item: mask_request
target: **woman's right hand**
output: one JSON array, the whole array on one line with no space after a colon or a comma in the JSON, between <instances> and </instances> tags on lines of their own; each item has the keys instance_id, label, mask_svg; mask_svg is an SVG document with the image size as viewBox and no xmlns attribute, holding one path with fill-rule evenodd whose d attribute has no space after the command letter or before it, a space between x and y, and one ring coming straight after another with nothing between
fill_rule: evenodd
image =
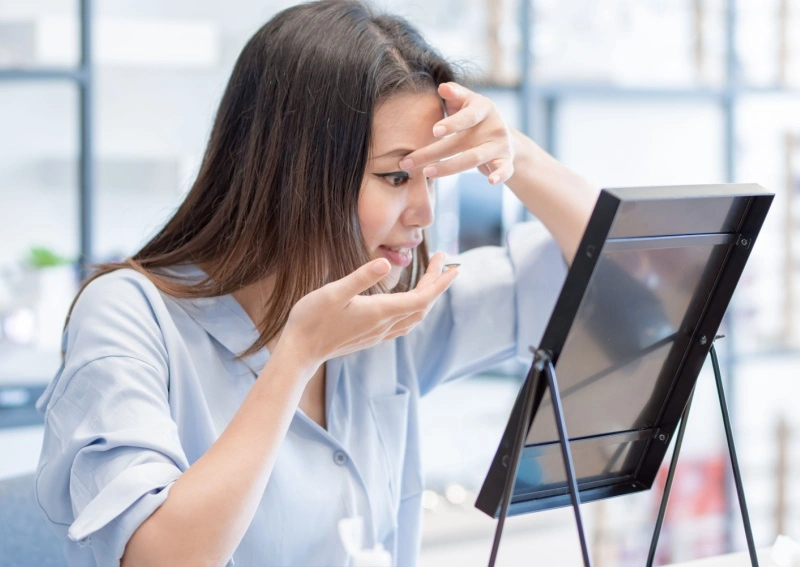
<instances>
[{"instance_id":1,"label":"woman's right hand","mask_svg":"<svg viewBox=\"0 0 800 567\"><path fill-rule=\"evenodd\" d=\"M366 296L360 294L375 285L389 273L391 264L385 259L372 260L342 279L330 283L304 296L294 305L275 349L288 349L316 367L331 358L351 353L406 334L422 321L435 302L448 288L459 272L454 266L442 271L445 254L437 253L432 257L427 270L414 289L408 292L379 294Z\"/></svg>"}]
</instances>

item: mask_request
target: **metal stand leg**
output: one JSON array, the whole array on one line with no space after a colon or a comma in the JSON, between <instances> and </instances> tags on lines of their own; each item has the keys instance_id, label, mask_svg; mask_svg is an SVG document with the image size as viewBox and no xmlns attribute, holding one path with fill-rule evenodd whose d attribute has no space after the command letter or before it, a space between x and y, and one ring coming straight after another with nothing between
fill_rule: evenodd
<instances>
[{"instance_id":1,"label":"metal stand leg","mask_svg":"<svg viewBox=\"0 0 800 567\"><path fill-rule=\"evenodd\" d=\"M501 507L499 515L489 562L489 567L493 567L495 564L504 525L511 499L519 462L530 422L534 404L534 389L539 383L545 367L545 360L549 361L549 355L541 351L536 351L532 374L526 383L523 395L523 405L511 454L507 467L507 471L501 503Z\"/></svg>"},{"instance_id":2,"label":"metal stand leg","mask_svg":"<svg viewBox=\"0 0 800 567\"><path fill-rule=\"evenodd\" d=\"M753 567L758 567L758 561L753 537L751 524L746 504L740 470L733 439L729 415L724 393L722 380L717 355L714 347L712 344L710 351L715 377L730 457L736 489L742 517L751 563Z\"/></svg>"},{"instance_id":3,"label":"metal stand leg","mask_svg":"<svg viewBox=\"0 0 800 567\"><path fill-rule=\"evenodd\" d=\"M759 567L749 516L746 505L740 471L735 449L727 404L725 398L719 364L715 348L712 343L710 352L720 404L733 473L745 531L751 563L752 567ZM662 526L682 442L694 393L694 390L690 396L681 418L681 422L670 466L651 544L646 567L652 567L659 536Z\"/></svg>"},{"instance_id":4,"label":"metal stand leg","mask_svg":"<svg viewBox=\"0 0 800 567\"><path fill-rule=\"evenodd\" d=\"M559 391L552 362L548 353L540 350L535 353L534 371L526 386L523 396L523 407L510 459L502 498L502 502L489 563L489 567L494 567L504 524L510 503L517 471L533 409L536 389L540 381L543 371L547 376L547 383L550 390L556 424L568 483L568 487L576 521L576 526L581 545L584 567L591 567L580 509L580 498L568 438Z\"/></svg>"},{"instance_id":5,"label":"metal stand leg","mask_svg":"<svg viewBox=\"0 0 800 567\"><path fill-rule=\"evenodd\" d=\"M688 417L694 394L694 389L681 416L681 422L665 484L664 492L662 498L652 538L646 566L652 567L662 526L671 489L683 439L685 433Z\"/></svg>"},{"instance_id":6,"label":"metal stand leg","mask_svg":"<svg viewBox=\"0 0 800 567\"><path fill-rule=\"evenodd\" d=\"M580 511L580 498L569 444L569 440L564 419L560 395L557 385L554 368L548 359L546 372L551 395L553 409L559 436L559 440L566 471L571 500L572 504L585 567L591 567L591 564Z\"/></svg>"}]
</instances>

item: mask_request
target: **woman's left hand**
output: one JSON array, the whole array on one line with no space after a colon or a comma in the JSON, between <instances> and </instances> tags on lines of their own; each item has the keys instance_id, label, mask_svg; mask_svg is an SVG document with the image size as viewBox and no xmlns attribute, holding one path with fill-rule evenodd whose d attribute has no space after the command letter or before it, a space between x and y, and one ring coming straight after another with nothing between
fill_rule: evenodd
<instances>
[{"instance_id":1,"label":"woman's left hand","mask_svg":"<svg viewBox=\"0 0 800 567\"><path fill-rule=\"evenodd\" d=\"M405 170L423 167L423 174L430 178L437 178L468 170L475 167L489 178L491 185L506 182L514 172L514 150L511 132L494 104L490 99L453 82L440 84L437 91L445 102L447 116L434 125L433 133L439 140L407 155L400 163L400 167Z\"/></svg>"}]
</instances>

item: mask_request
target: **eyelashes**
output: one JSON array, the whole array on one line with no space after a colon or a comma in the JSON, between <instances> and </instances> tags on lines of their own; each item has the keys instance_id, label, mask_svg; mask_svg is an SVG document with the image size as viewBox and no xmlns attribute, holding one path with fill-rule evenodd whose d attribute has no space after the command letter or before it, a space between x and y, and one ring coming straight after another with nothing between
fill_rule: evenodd
<instances>
[{"instance_id":1,"label":"eyelashes","mask_svg":"<svg viewBox=\"0 0 800 567\"><path fill-rule=\"evenodd\" d=\"M394 187L399 187L407 183L410 178L407 172L403 171L394 171L396 172L380 173L375 173L376 176L385 180Z\"/></svg>"},{"instance_id":2,"label":"eyelashes","mask_svg":"<svg viewBox=\"0 0 800 567\"><path fill-rule=\"evenodd\" d=\"M410 179L408 172L402 171L394 171L396 172L378 173L374 173L374 175L387 181L392 187L400 187L406 184ZM429 186L433 185L434 179L426 178L427 182Z\"/></svg>"}]
</instances>

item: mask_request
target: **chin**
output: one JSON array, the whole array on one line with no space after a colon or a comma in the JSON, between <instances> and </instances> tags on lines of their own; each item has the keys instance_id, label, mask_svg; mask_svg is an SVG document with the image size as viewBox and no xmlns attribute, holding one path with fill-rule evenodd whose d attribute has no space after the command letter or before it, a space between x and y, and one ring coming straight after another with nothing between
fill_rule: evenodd
<instances>
[{"instance_id":1,"label":"chin","mask_svg":"<svg viewBox=\"0 0 800 567\"><path fill-rule=\"evenodd\" d=\"M393 267L389 273L382 281L383 284L388 291L393 291L398 285L403 274L403 269Z\"/></svg>"}]
</instances>

